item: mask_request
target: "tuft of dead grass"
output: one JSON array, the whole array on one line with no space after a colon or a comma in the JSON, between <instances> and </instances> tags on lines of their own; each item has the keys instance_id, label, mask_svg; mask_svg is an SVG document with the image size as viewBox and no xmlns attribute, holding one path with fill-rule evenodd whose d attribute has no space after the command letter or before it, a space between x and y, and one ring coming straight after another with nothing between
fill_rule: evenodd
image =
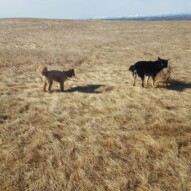
<instances>
[{"instance_id":1,"label":"tuft of dead grass","mask_svg":"<svg viewBox=\"0 0 191 191\"><path fill-rule=\"evenodd\" d=\"M190 139L191 127L191 75L190 55L191 43L191 22L149 22L105 21L77 21L30 19L0 19L0 30L0 126L0 190L6 191L11 190L19 191L26 190L69 190L109 190L113 191L130 190L190 190L191 164L191 143ZM139 60L155 60L158 56L167 59L171 58L171 66L173 70L168 86L142 88L140 82L133 88L133 79L128 70L129 66ZM36 69L42 64L51 69L65 70L75 67L76 77L65 82L66 93L61 93L55 83L52 94L42 92L40 76L36 73Z\"/></svg>"}]
</instances>

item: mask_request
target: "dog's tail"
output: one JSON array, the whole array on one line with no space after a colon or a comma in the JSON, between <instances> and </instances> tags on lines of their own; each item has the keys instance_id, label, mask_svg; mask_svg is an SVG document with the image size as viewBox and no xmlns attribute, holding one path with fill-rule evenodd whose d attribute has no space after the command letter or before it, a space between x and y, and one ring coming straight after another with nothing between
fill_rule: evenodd
<instances>
[{"instance_id":1,"label":"dog's tail","mask_svg":"<svg viewBox=\"0 0 191 191\"><path fill-rule=\"evenodd\" d=\"M134 65L132 65L129 67L129 71L131 71L134 77L135 74L136 76L137 71Z\"/></svg>"},{"instance_id":2,"label":"dog's tail","mask_svg":"<svg viewBox=\"0 0 191 191\"><path fill-rule=\"evenodd\" d=\"M39 69L38 67L37 72L41 73L40 74L45 76L48 71L47 67L43 66L39 66Z\"/></svg>"},{"instance_id":3,"label":"dog's tail","mask_svg":"<svg viewBox=\"0 0 191 191\"><path fill-rule=\"evenodd\" d=\"M129 71L133 72L135 70L135 66L133 65L132 64L129 68Z\"/></svg>"}]
</instances>

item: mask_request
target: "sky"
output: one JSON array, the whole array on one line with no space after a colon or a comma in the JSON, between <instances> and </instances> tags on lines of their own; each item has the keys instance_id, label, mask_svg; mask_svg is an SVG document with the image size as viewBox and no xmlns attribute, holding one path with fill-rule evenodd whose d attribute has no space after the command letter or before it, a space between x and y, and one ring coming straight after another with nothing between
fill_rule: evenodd
<instances>
[{"instance_id":1,"label":"sky","mask_svg":"<svg viewBox=\"0 0 191 191\"><path fill-rule=\"evenodd\" d=\"M42 18L65 19L87 19L91 18L114 17L139 16L145 16L166 14L173 13L171 14L180 13L191 13L191 0L0 0L0 18Z\"/></svg>"}]
</instances>

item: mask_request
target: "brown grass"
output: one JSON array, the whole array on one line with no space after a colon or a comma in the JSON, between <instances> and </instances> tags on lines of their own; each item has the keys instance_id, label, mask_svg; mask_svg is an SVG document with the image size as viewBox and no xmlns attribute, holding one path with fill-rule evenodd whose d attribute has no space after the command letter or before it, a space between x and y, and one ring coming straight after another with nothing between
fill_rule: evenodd
<instances>
[{"instance_id":1,"label":"brown grass","mask_svg":"<svg viewBox=\"0 0 191 191\"><path fill-rule=\"evenodd\" d=\"M115 21L80 21L24 19L0 19L0 147L0 190L7 191L37 190L42 191L75 191L103 191L145 191L149 190L162 191L191 191L191 77L191 22L137 22ZM129 66L139 60L154 60L159 56L166 59L170 58L173 70L170 86L164 87L152 88L150 83L147 88L141 88L141 81L133 88L133 78L128 70ZM61 93L58 86L53 84L53 93L42 93L42 84L40 76L36 73L36 69L42 64L51 69L63 70L75 67L76 77L65 82L66 93Z\"/></svg>"}]
</instances>

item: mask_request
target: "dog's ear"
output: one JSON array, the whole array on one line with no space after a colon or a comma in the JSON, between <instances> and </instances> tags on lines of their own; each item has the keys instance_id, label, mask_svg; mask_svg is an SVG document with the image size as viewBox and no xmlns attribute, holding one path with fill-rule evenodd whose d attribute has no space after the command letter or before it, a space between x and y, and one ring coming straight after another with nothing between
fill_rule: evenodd
<instances>
[{"instance_id":1,"label":"dog's ear","mask_svg":"<svg viewBox=\"0 0 191 191\"><path fill-rule=\"evenodd\" d=\"M75 76L75 74L74 69L69 70L71 71L71 76Z\"/></svg>"},{"instance_id":2,"label":"dog's ear","mask_svg":"<svg viewBox=\"0 0 191 191\"><path fill-rule=\"evenodd\" d=\"M167 59L166 61L167 65L169 64L169 60L171 59Z\"/></svg>"},{"instance_id":3,"label":"dog's ear","mask_svg":"<svg viewBox=\"0 0 191 191\"><path fill-rule=\"evenodd\" d=\"M75 76L75 72L73 68L72 71L73 76Z\"/></svg>"},{"instance_id":4,"label":"dog's ear","mask_svg":"<svg viewBox=\"0 0 191 191\"><path fill-rule=\"evenodd\" d=\"M159 62L161 59L159 56L158 58Z\"/></svg>"},{"instance_id":5,"label":"dog's ear","mask_svg":"<svg viewBox=\"0 0 191 191\"><path fill-rule=\"evenodd\" d=\"M76 76L75 75L74 69L69 69L68 72L68 77Z\"/></svg>"}]
</instances>

